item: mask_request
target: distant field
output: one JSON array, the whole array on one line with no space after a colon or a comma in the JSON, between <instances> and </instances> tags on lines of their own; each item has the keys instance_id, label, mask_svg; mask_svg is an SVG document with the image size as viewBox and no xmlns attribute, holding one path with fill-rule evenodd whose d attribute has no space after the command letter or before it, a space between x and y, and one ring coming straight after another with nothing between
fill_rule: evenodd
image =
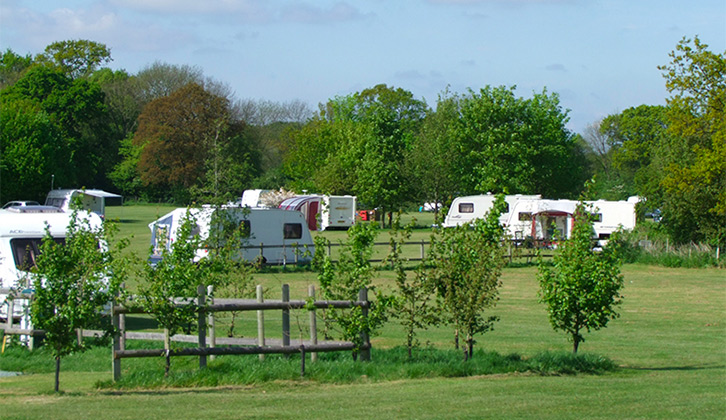
<instances>
[{"instance_id":1,"label":"distant field","mask_svg":"<svg viewBox=\"0 0 726 420\"><path fill-rule=\"evenodd\" d=\"M42 418L69 419L105 417L119 419L213 418L218 419L256 418L261 419L287 419L309 417L323 419L416 418L420 419L469 418L581 419L585 418L726 419L726 271L714 269L676 269L642 265L624 266L625 286L621 315L604 330L588 334L580 350L609 357L621 367L618 372L599 375L553 376L514 374L458 378L442 378L373 383L363 376L358 383L342 385L321 384L306 380L282 381L250 386L233 386L224 388L99 391L93 386L97 381L110 379L110 370L103 372L85 372L82 366L61 374L62 395L52 395L52 374L36 374L0 379L0 419ZM563 334L552 331L543 306L537 302L536 268L506 268L498 306L490 312L501 317L494 330L477 338L477 347L505 354L516 353L526 357L547 350L568 350L572 347ZM151 206L144 208L117 208L108 215L121 219L124 231L134 232L138 250L148 246L146 224L169 209ZM276 271L255 275L255 281L267 286L271 295L278 296L281 284L290 284L292 299L303 297L308 284L316 284L315 273ZM373 360L375 364L375 349L403 344L403 330L393 321L373 341ZM438 348L452 347L452 329L443 327L421 333L420 340ZM392 271L377 271L376 282L382 289L392 289ZM254 322L250 319L240 321L240 334L253 334ZM277 321L272 313L268 320L274 325ZM125 216L113 216L117 209Z\"/></svg>"}]
</instances>

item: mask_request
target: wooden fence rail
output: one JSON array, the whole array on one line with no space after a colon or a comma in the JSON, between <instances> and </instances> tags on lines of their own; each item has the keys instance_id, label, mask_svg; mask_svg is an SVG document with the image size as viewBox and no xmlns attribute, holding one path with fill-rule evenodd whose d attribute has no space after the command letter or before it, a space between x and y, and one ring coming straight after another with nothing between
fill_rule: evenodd
<instances>
[{"instance_id":1,"label":"wooden fence rail","mask_svg":"<svg viewBox=\"0 0 726 420\"><path fill-rule=\"evenodd\" d=\"M112 305L112 321L116 334L113 339L112 365L114 382L121 378L121 359L128 358L166 356L198 356L200 369L207 365L207 356L258 354L262 361L265 354L301 354L301 375L304 374L305 354L309 352L313 363L317 358L317 352L348 351L357 351L361 361L370 360L370 341L367 334L361 333L361 346L348 342L328 342L318 343L315 309L337 308L341 309L361 307L365 316L370 305L366 289L361 289L357 301L315 301L315 288L311 285L308 292L310 300L289 300L289 285L282 285L282 300L266 301L262 298L262 287L257 285L258 299L219 299L211 298L212 290L199 285L196 303L189 298L177 299L178 304L195 305L198 313L198 324L197 347L172 349L169 345L170 338L167 334L153 333L129 333L125 327L125 315L135 313L147 313L142 307L137 306ZM258 311L258 335L256 343L248 340L220 339L218 344L215 331L214 312ZM306 309L310 311L310 340L296 345L290 345L290 333L289 310ZM282 337L280 346L274 339L275 346L266 343L263 313L268 310L282 310ZM132 338L157 340L164 339L165 349L126 350L125 341ZM192 336L180 336L186 342L195 342ZM209 345L207 345L207 328L211 330ZM226 342L233 345L229 347L215 347Z\"/></svg>"},{"instance_id":2,"label":"wooden fence rail","mask_svg":"<svg viewBox=\"0 0 726 420\"><path fill-rule=\"evenodd\" d=\"M554 242L550 240L543 240L529 241L511 239L504 242L503 246L506 246L508 251L505 257L511 261L515 258L523 258L530 261L538 256L538 250L544 248L550 247ZM243 246L242 249L259 249L259 256L264 257L266 249L291 248L295 249L294 255L295 255L294 261L287 261L285 252L283 254L284 258L279 265L296 264L309 261L309 259L304 260L300 258L305 253L310 251L310 246L294 244L290 245L268 245L261 243L262 244L251 246ZM417 247L419 253L409 252L408 260L413 261L421 261L425 259L427 250L430 248L431 242L422 240L420 241L411 241L403 242L401 246L408 247ZM344 246L345 244L329 242L326 246L326 252L327 256L332 258L334 263L337 261L334 257L333 249ZM390 253L390 242L373 242L374 249L387 248ZM385 257L381 258L371 258L369 262L376 263L385 261ZM549 254L542 254L541 257L549 257Z\"/></svg>"}]
</instances>

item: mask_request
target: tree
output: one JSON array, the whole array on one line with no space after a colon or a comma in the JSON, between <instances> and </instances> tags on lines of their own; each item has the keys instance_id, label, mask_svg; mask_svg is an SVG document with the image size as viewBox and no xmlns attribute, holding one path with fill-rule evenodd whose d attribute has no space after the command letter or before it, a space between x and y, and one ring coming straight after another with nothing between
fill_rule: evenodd
<instances>
[{"instance_id":1,"label":"tree","mask_svg":"<svg viewBox=\"0 0 726 420\"><path fill-rule=\"evenodd\" d=\"M110 240L115 228L107 223L100 227L90 225L89 219L74 210L64 243L58 243L47 231L41 246L41 252L36 261L37 266L32 272L32 285L35 290L31 306L31 318L34 328L46 330L45 340L55 359L55 392L59 391L59 378L61 358L73 352L85 350L83 343L78 341L76 330L98 326L102 310L113 300L125 275L127 261L119 252L128 244L127 240L115 241Z\"/></svg>"},{"instance_id":2,"label":"tree","mask_svg":"<svg viewBox=\"0 0 726 420\"><path fill-rule=\"evenodd\" d=\"M188 210L177 232L177 238L171 245L170 251L163 248L161 260L154 266L145 265L142 273L143 283L139 285L140 303L143 308L154 317L160 326L164 328L169 338L181 330L189 333L195 325L197 306L194 298L197 294L197 287L204 284L207 276L208 260L204 258L197 262L197 252L202 246L202 239L198 236L197 220ZM167 354L165 374L169 375L170 359ZM166 349L170 348L170 342L165 342Z\"/></svg>"},{"instance_id":3,"label":"tree","mask_svg":"<svg viewBox=\"0 0 726 420\"><path fill-rule=\"evenodd\" d=\"M0 52L0 90L15 83L34 62L33 57L29 54L22 56L14 52L9 48L4 52Z\"/></svg>"},{"instance_id":4,"label":"tree","mask_svg":"<svg viewBox=\"0 0 726 420\"><path fill-rule=\"evenodd\" d=\"M515 98L514 88L493 88L488 86L477 92L471 90L460 100L460 120L457 129L458 144L462 152L457 167L461 169L458 178L462 180L461 193L505 192L531 194L541 194L546 197L566 197L575 194L582 183L584 156L577 146L574 136L565 126L568 120L567 111L562 111L557 94L551 94L544 90L529 99Z\"/></svg>"},{"instance_id":5,"label":"tree","mask_svg":"<svg viewBox=\"0 0 726 420\"><path fill-rule=\"evenodd\" d=\"M540 285L540 302L546 304L550 322L554 329L564 331L573 343L573 352L577 353L580 343L586 341L582 333L605 328L609 320L619 316L615 308L623 301L620 292L623 286L623 277L620 273L621 261L616 250L617 234L612 236L608 244L601 253L593 250L591 214L581 200L576 209L574 226L570 238L562 243L553 258L553 267L548 266L541 258L538 264L538 278Z\"/></svg>"},{"instance_id":6,"label":"tree","mask_svg":"<svg viewBox=\"0 0 726 420\"><path fill-rule=\"evenodd\" d=\"M613 198L622 199L636 194L645 197L654 202L658 202L657 196L661 190L660 183L664 166L669 153L667 132L668 120L665 107L642 105L637 107L629 108L618 114L610 115L603 120L600 126L600 132L607 140L608 144L611 148L612 166L622 186L619 196Z\"/></svg>"},{"instance_id":7,"label":"tree","mask_svg":"<svg viewBox=\"0 0 726 420\"><path fill-rule=\"evenodd\" d=\"M231 118L228 100L205 91L201 85L190 84L166 97L154 100L146 106L139 118L139 126L134 137L133 145L142 149L139 155L138 166L141 181L150 188L154 196L174 196L179 201L186 201L193 197L205 199L213 197L221 201L226 194L238 194L243 184L252 179L257 173L255 148L246 134L244 124ZM135 151L131 148L127 157L133 159Z\"/></svg>"},{"instance_id":8,"label":"tree","mask_svg":"<svg viewBox=\"0 0 726 420\"><path fill-rule=\"evenodd\" d=\"M406 344L409 359L412 358L412 352L414 347L418 346L417 331L439 323L441 309L435 300L435 284L431 278L430 271L427 266L428 262L421 263L416 269L414 274L411 278L405 269L404 265L407 260L401 256L402 249L405 243L410 237L414 222L402 228L400 221L400 212L394 218L391 234L390 243L391 251L385 262L391 264L396 276L395 315L400 321L406 334Z\"/></svg>"},{"instance_id":9,"label":"tree","mask_svg":"<svg viewBox=\"0 0 726 420\"><path fill-rule=\"evenodd\" d=\"M61 131L46 112L40 111L29 101L3 102L0 112L0 179L4 180L0 194L0 203L15 199L30 199L42 202L51 186L52 176L57 176L59 181L72 179L68 163L72 152Z\"/></svg>"},{"instance_id":10,"label":"tree","mask_svg":"<svg viewBox=\"0 0 726 420\"><path fill-rule=\"evenodd\" d=\"M0 93L0 105L14 109L16 113L13 118L19 121L46 118L53 124L63 145L53 146L69 151L61 155L68 160L56 167L45 168L48 172L44 174L48 182L43 184L49 186L51 175L57 173L55 186L83 186L101 188L108 186L106 174L116 161L118 144L109 137L106 124L107 118L103 93L98 85L85 79L72 80L58 71L42 66L34 66L27 71L21 79ZM24 138L8 139L14 143L25 143ZM32 134L24 130L32 138L41 134ZM23 187L33 191L33 186L28 185ZM41 152L34 149L33 153Z\"/></svg>"},{"instance_id":11,"label":"tree","mask_svg":"<svg viewBox=\"0 0 726 420\"><path fill-rule=\"evenodd\" d=\"M708 46L697 38L692 41L684 37L670 54L671 63L658 68L664 72L667 88L672 95L668 100L669 133L671 137L669 160L664 167L664 176L660 184L664 189L662 198L664 222L675 239L680 242L705 240L714 245L722 246L726 244L726 52L719 54L708 51Z\"/></svg>"},{"instance_id":12,"label":"tree","mask_svg":"<svg viewBox=\"0 0 726 420\"><path fill-rule=\"evenodd\" d=\"M459 110L459 98L455 95L451 96L446 92L439 97L435 111L430 111L425 118L413 145L405 157L406 171L414 191L414 196L422 202L440 203L444 204L456 194L459 184L456 179L458 171L457 164L458 147L455 138L455 126L458 122ZM434 208L435 219L438 219L439 208L437 204Z\"/></svg>"},{"instance_id":13,"label":"tree","mask_svg":"<svg viewBox=\"0 0 726 420\"><path fill-rule=\"evenodd\" d=\"M338 300L357 301L360 289L365 288L371 293L375 292L376 298L372 300L366 317L360 307L354 307L347 311L328 309L325 314L326 329L331 322L336 322L341 328L342 339L353 342L356 346L354 357L364 344L362 340L362 333L370 337L383 325L387 318L387 313L391 303L391 298L375 290L372 284L373 269L370 263L370 257L377 232L375 224L367 223L357 223L348 230L347 242L342 246L338 263L334 265L329 256L324 254L325 245L323 236L316 238L316 252L313 262L313 267L318 273L318 278L323 296L326 300Z\"/></svg>"},{"instance_id":14,"label":"tree","mask_svg":"<svg viewBox=\"0 0 726 420\"><path fill-rule=\"evenodd\" d=\"M501 244L504 237L504 227L498 222L505 205L504 196L500 194L485 219L476 219L473 225L466 224L452 228L440 230L432 242L431 258L432 270L431 275L436 286L438 295L455 329L455 342L458 349L459 334L464 333L466 345L465 359L472 358L476 335L491 330L498 316L485 316L485 310L494 306L498 300L498 289L501 284L500 278L504 262L504 249Z\"/></svg>"},{"instance_id":15,"label":"tree","mask_svg":"<svg viewBox=\"0 0 726 420\"><path fill-rule=\"evenodd\" d=\"M112 60L109 48L105 45L97 42L86 40L67 40L52 43L45 48L45 52L37 57L37 61L47 63L73 79L90 76L101 65L109 62Z\"/></svg>"}]
</instances>

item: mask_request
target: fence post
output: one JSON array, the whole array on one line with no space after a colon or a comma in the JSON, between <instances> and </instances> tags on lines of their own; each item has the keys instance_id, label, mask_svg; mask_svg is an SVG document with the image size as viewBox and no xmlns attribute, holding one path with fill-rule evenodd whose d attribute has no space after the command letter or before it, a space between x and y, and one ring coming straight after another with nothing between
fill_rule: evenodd
<instances>
[{"instance_id":1,"label":"fence post","mask_svg":"<svg viewBox=\"0 0 726 420\"><path fill-rule=\"evenodd\" d=\"M260 243L260 260L263 261L264 261L264 244L262 243Z\"/></svg>"},{"instance_id":2,"label":"fence post","mask_svg":"<svg viewBox=\"0 0 726 420\"><path fill-rule=\"evenodd\" d=\"M289 307L282 310L282 346L290 346L290 312ZM282 302L289 302L290 298L289 293L289 284L282 284Z\"/></svg>"},{"instance_id":3,"label":"fence post","mask_svg":"<svg viewBox=\"0 0 726 420\"><path fill-rule=\"evenodd\" d=\"M121 359L116 357L116 352L121 350L120 335L124 332L119 331L120 325L120 320L119 315L115 309L116 301L115 298L112 302L112 306L111 310L113 331L112 342L112 361L113 381L115 382L119 380L121 376Z\"/></svg>"},{"instance_id":4,"label":"fence post","mask_svg":"<svg viewBox=\"0 0 726 420\"><path fill-rule=\"evenodd\" d=\"M425 253L424 240L421 240L420 249L420 256L422 261L423 261L425 257Z\"/></svg>"},{"instance_id":5,"label":"fence post","mask_svg":"<svg viewBox=\"0 0 726 420\"><path fill-rule=\"evenodd\" d=\"M209 334L209 348L216 348L216 325L214 312L210 311L207 315L208 319L207 319ZM210 285L207 288L207 294L209 304L214 304L214 286ZM210 361L215 359L215 355L210 355L209 357Z\"/></svg>"},{"instance_id":6,"label":"fence post","mask_svg":"<svg viewBox=\"0 0 726 420\"><path fill-rule=\"evenodd\" d=\"M198 285L197 290L197 302L198 324L198 348L206 348L206 337L207 333L206 328L206 312L205 308L206 288L204 285ZM202 369L207 367L207 355L199 355L199 368Z\"/></svg>"},{"instance_id":7,"label":"fence post","mask_svg":"<svg viewBox=\"0 0 726 420\"><path fill-rule=\"evenodd\" d=\"M310 329L310 336L311 342L313 346L318 344L317 332L316 311L314 308L309 311ZM315 285L309 285L308 293L310 300L315 301ZM311 360L311 364L317 361L317 352L310 352Z\"/></svg>"},{"instance_id":8,"label":"fence post","mask_svg":"<svg viewBox=\"0 0 726 420\"><path fill-rule=\"evenodd\" d=\"M371 361L370 346L370 341L368 332L364 329L361 333L361 342L364 348L360 349L360 361ZM362 307L362 315L367 322L368 311L368 297L367 288L362 287L359 292L358 300L366 303L366 306ZM363 325L367 325L366 321Z\"/></svg>"},{"instance_id":9,"label":"fence post","mask_svg":"<svg viewBox=\"0 0 726 420\"><path fill-rule=\"evenodd\" d=\"M119 332L119 350L126 350L126 315L122 313L123 314L118 314L118 325L117 325ZM126 287L125 281L119 286L123 291Z\"/></svg>"},{"instance_id":10,"label":"fence post","mask_svg":"<svg viewBox=\"0 0 726 420\"><path fill-rule=\"evenodd\" d=\"M258 346L265 346L264 318L264 310L257 310L258 335ZM263 289L261 285L256 285L256 296L258 304L264 301L263 293ZM262 354L258 355L260 361L264 361L266 355Z\"/></svg>"}]
</instances>

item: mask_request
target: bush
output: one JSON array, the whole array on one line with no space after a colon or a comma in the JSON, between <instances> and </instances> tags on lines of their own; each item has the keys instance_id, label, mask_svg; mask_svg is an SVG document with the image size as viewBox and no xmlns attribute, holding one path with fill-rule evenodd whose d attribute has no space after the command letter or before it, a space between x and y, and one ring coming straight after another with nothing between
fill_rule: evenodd
<instances>
[{"instance_id":1,"label":"bush","mask_svg":"<svg viewBox=\"0 0 726 420\"><path fill-rule=\"evenodd\" d=\"M661 224L646 221L641 223L632 231L624 232L621 238L620 249L625 262L687 268L726 267L726 261L723 257L716 259L717 250L709 245L692 243L673 245Z\"/></svg>"}]
</instances>

